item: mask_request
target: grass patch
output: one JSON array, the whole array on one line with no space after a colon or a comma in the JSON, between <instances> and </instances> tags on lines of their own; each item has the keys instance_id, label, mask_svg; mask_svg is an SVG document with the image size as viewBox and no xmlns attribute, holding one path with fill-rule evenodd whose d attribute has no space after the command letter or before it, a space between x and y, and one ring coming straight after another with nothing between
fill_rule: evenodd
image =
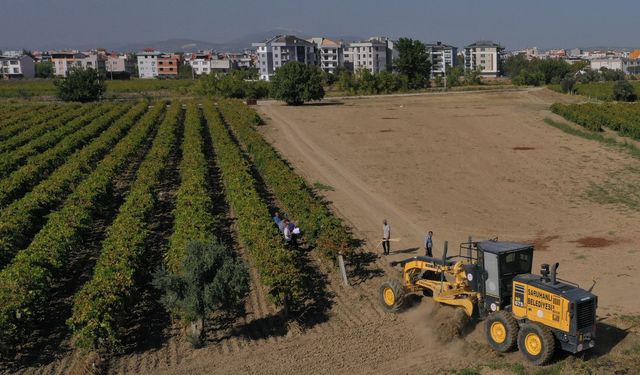
<instances>
[{"instance_id":1,"label":"grass patch","mask_svg":"<svg viewBox=\"0 0 640 375\"><path fill-rule=\"evenodd\" d=\"M545 118L544 122L566 133L586 139L597 141L608 146L614 147L627 152L634 157L640 159L640 149L635 144L626 142L620 142L613 138L605 136L603 134L591 131L579 129L565 123L555 121L549 118Z\"/></svg>"},{"instance_id":2,"label":"grass patch","mask_svg":"<svg viewBox=\"0 0 640 375\"><path fill-rule=\"evenodd\" d=\"M625 355L635 355L640 354L640 344L635 344L635 345L628 349L623 350L622 354L623 353Z\"/></svg>"},{"instance_id":3,"label":"grass patch","mask_svg":"<svg viewBox=\"0 0 640 375\"><path fill-rule=\"evenodd\" d=\"M313 185L314 188L319 191L335 191L335 190L332 186L318 182L315 182Z\"/></svg>"},{"instance_id":4,"label":"grass patch","mask_svg":"<svg viewBox=\"0 0 640 375\"><path fill-rule=\"evenodd\" d=\"M609 173L610 178L606 181L599 184L591 183L587 189L586 194L586 198L594 202L602 204L622 205L633 210L640 210L640 190L638 186L636 177L640 174L640 170L636 166L629 165L620 170ZM627 153L636 159L640 159L640 149L635 144L624 142L620 142L613 138L605 136L600 133L576 128L566 123L555 121L549 118L545 118L544 122L566 133L586 139L596 141L607 146L612 147Z\"/></svg>"}]
</instances>

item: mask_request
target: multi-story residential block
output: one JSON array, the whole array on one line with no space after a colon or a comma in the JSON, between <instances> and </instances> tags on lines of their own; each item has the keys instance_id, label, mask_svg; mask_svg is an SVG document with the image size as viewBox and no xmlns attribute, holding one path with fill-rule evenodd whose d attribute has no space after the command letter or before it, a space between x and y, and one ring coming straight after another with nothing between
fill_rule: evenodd
<instances>
[{"instance_id":1,"label":"multi-story residential block","mask_svg":"<svg viewBox=\"0 0 640 375\"><path fill-rule=\"evenodd\" d=\"M140 79L153 79L158 77L158 59L162 54L161 52L150 49L146 49L137 54L138 74Z\"/></svg>"},{"instance_id":2,"label":"multi-story residential block","mask_svg":"<svg viewBox=\"0 0 640 375\"><path fill-rule=\"evenodd\" d=\"M57 76L61 76L65 77L70 69L73 67L90 68L95 69L103 73L106 71L106 58L103 54L95 52L81 53L77 51L50 51L51 60L54 65L54 74Z\"/></svg>"},{"instance_id":3,"label":"multi-story residential block","mask_svg":"<svg viewBox=\"0 0 640 375\"><path fill-rule=\"evenodd\" d=\"M8 79L17 78L35 78L35 61L30 55L19 55L11 54L11 56L6 56L4 55L0 56L0 78Z\"/></svg>"},{"instance_id":4,"label":"multi-story residential block","mask_svg":"<svg viewBox=\"0 0 640 375\"><path fill-rule=\"evenodd\" d=\"M233 67L236 68L255 68L258 64L258 55L250 50L246 50L241 53L227 53L226 57L230 60Z\"/></svg>"},{"instance_id":5,"label":"multi-story residential block","mask_svg":"<svg viewBox=\"0 0 640 375\"><path fill-rule=\"evenodd\" d=\"M335 73L337 68L344 65L344 50L342 42L333 41L333 40L321 37L308 39L317 46L319 58L319 66L324 71L331 74Z\"/></svg>"},{"instance_id":6,"label":"multi-story residential block","mask_svg":"<svg viewBox=\"0 0 640 375\"><path fill-rule=\"evenodd\" d=\"M504 49L505 48L500 45L491 41L478 41L465 47L465 51L464 55L465 59L465 71L474 70L480 67L480 71L483 76L496 77L502 75L502 64Z\"/></svg>"},{"instance_id":7,"label":"multi-story residential block","mask_svg":"<svg viewBox=\"0 0 640 375\"><path fill-rule=\"evenodd\" d=\"M597 71L603 68L611 70L619 70L627 74L640 74L640 59L634 59L619 57L610 57L608 58L595 58L590 60L590 68Z\"/></svg>"},{"instance_id":8,"label":"multi-story residential block","mask_svg":"<svg viewBox=\"0 0 640 375\"><path fill-rule=\"evenodd\" d=\"M117 79L124 78L128 79L135 70L135 63L131 56L124 54L113 53L109 54L106 54L106 74L107 78L113 79Z\"/></svg>"},{"instance_id":9,"label":"multi-story residential block","mask_svg":"<svg viewBox=\"0 0 640 375\"><path fill-rule=\"evenodd\" d=\"M296 61L304 63L308 65L317 65L317 49L315 44L292 35L280 35L259 43L253 43L252 46L257 47L259 75L262 80L270 80L276 70L285 64L291 61Z\"/></svg>"},{"instance_id":10,"label":"multi-story residential block","mask_svg":"<svg viewBox=\"0 0 640 375\"><path fill-rule=\"evenodd\" d=\"M373 73L390 70L393 59L397 57L398 52L394 45L393 41L385 37L372 37L367 40L350 43L348 53L345 54L345 65L351 67L355 71L362 69L366 69Z\"/></svg>"},{"instance_id":11,"label":"multi-story residential block","mask_svg":"<svg viewBox=\"0 0 640 375\"><path fill-rule=\"evenodd\" d=\"M158 64L158 78L178 78L179 68L180 63L182 60L182 56L178 54L162 54L157 58Z\"/></svg>"},{"instance_id":12,"label":"multi-story residential block","mask_svg":"<svg viewBox=\"0 0 640 375\"><path fill-rule=\"evenodd\" d=\"M445 75L447 70L456 65L457 48L456 47L444 44L439 41L434 44L426 44L426 51L429 55L429 59L431 64L431 77L439 76Z\"/></svg>"},{"instance_id":13,"label":"multi-story residential block","mask_svg":"<svg viewBox=\"0 0 640 375\"><path fill-rule=\"evenodd\" d=\"M200 52L196 53L192 53L186 63L192 67L194 75L197 75L213 73L226 73L233 69L237 66L234 60L223 55L222 56L212 52Z\"/></svg>"}]
</instances>

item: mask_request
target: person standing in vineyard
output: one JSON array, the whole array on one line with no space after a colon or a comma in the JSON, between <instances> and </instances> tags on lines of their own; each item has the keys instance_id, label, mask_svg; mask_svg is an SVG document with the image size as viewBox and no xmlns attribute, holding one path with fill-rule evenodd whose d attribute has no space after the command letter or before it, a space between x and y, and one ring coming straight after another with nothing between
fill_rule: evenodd
<instances>
[{"instance_id":1,"label":"person standing in vineyard","mask_svg":"<svg viewBox=\"0 0 640 375\"><path fill-rule=\"evenodd\" d=\"M390 251L390 226L385 218L383 221L383 240L382 238L383 251L384 255L389 255Z\"/></svg>"}]
</instances>

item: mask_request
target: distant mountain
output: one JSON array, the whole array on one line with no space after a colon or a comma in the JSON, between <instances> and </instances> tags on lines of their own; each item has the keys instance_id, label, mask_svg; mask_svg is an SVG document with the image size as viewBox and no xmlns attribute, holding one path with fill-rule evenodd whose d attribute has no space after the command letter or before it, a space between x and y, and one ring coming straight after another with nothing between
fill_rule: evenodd
<instances>
[{"instance_id":1,"label":"distant mountain","mask_svg":"<svg viewBox=\"0 0 640 375\"><path fill-rule=\"evenodd\" d=\"M165 52L195 52L199 50L212 50L230 52L239 52L247 48L252 48L252 43L263 41L277 35L295 35L301 38L306 39L316 36L324 36L335 40L352 41L365 39L360 36L344 36L336 35L332 36L320 35L311 35L302 31L282 28L277 28L271 30L248 34L226 42L213 42L191 39L174 39L154 41L123 43L112 42L108 43L84 44L72 45L52 43L38 46L32 49L42 50L57 49L71 49L86 50L98 48L122 52L131 52L140 51L146 48L150 48ZM16 46L0 46L0 50L5 49L16 49Z\"/></svg>"}]
</instances>

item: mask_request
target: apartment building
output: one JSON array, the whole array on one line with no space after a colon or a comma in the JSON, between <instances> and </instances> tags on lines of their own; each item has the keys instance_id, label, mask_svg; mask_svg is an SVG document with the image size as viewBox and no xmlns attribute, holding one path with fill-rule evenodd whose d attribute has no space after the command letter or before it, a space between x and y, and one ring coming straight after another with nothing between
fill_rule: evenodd
<instances>
[{"instance_id":1,"label":"apartment building","mask_svg":"<svg viewBox=\"0 0 640 375\"><path fill-rule=\"evenodd\" d=\"M150 49L146 49L137 54L138 74L140 79L153 79L158 77L158 59L162 54L161 52Z\"/></svg>"},{"instance_id":2,"label":"apartment building","mask_svg":"<svg viewBox=\"0 0 640 375\"><path fill-rule=\"evenodd\" d=\"M345 66L352 68L354 72L362 69L366 69L373 73L377 73L383 71L390 70L393 60L399 54L392 40L386 37L372 37L367 40L349 43L348 51L344 56Z\"/></svg>"},{"instance_id":3,"label":"apartment building","mask_svg":"<svg viewBox=\"0 0 640 375\"><path fill-rule=\"evenodd\" d=\"M23 55L11 54L8 56L3 54L0 58L0 78L6 79L21 78L35 78L35 61L30 55Z\"/></svg>"},{"instance_id":4,"label":"apartment building","mask_svg":"<svg viewBox=\"0 0 640 375\"><path fill-rule=\"evenodd\" d=\"M178 54L161 54L157 59L157 68L158 78L178 78L179 68L180 63L182 60L182 56Z\"/></svg>"},{"instance_id":5,"label":"apartment building","mask_svg":"<svg viewBox=\"0 0 640 375\"><path fill-rule=\"evenodd\" d=\"M135 70L135 63L131 56L124 54L111 53L106 55L106 68L107 78L128 78Z\"/></svg>"},{"instance_id":6,"label":"apartment building","mask_svg":"<svg viewBox=\"0 0 640 375\"><path fill-rule=\"evenodd\" d=\"M478 41L465 47L464 57L465 61L465 70L467 71L479 68L483 76L492 77L497 77L502 75L502 64L504 51L504 47L491 41Z\"/></svg>"},{"instance_id":7,"label":"apartment building","mask_svg":"<svg viewBox=\"0 0 640 375\"><path fill-rule=\"evenodd\" d=\"M258 67L261 80L265 80L269 81L278 68L291 61L297 61L309 65L318 65L317 48L315 44L292 35L279 35L262 42L252 44L252 46L257 48L258 60Z\"/></svg>"},{"instance_id":8,"label":"apartment building","mask_svg":"<svg viewBox=\"0 0 640 375\"><path fill-rule=\"evenodd\" d=\"M431 78L445 75L447 70L456 65L457 48L438 41L434 44L426 44L426 51L429 55L429 59L431 64Z\"/></svg>"},{"instance_id":9,"label":"apartment building","mask_svg":"<svg viewBox=\"0 0 640 375\"><path fill-rule=\"evenodd\" d=\"M309 39L310 42L316 45L318 51L320 68L327 73L334 74L337 68L344 65L344 49L341 41L335 41L327 38L319 37Z\"/></svg>"},{"instance_id":10,"label":"apartment building","mask_svg":"<svg viewBox=\"0 0 640 375\"><path fill-rule=\"evenodd\" d=\"M234 61L226 56L222 56L211 52L201 52L197 53L192 53L187 61L187 62L192 68L194 75L208 74L213 73L225 73L230 71L236 67L236 65Z\"/></svg>"},{"instance_id":11,"label":"apartment building","mask_svg":"<svg viewBox=\"0 0 640 375\"><path fill-rule=\"evenodd\" d=\"M598 71L603 68L611 70L619 70L627 74L640 74L640 59L635 59L619 57L611 57L607 58L595 58L590 60L590 68L593 70Z\"/></svg>"},{"instance_id":12,"label":"apartment building","mask_svg":"<svg viewBox=\"0 0 640 375\"><path fill-rule=\"evenodd\" d=\"M50 51L51 60L54 65L54 75L59 76L66 77L69 70L74 67L87 68L95 69L103 73L106 73L106 58L103 54L95 52L81 53L73 50L71 51Z\"/></svg>"}]
</instances>

